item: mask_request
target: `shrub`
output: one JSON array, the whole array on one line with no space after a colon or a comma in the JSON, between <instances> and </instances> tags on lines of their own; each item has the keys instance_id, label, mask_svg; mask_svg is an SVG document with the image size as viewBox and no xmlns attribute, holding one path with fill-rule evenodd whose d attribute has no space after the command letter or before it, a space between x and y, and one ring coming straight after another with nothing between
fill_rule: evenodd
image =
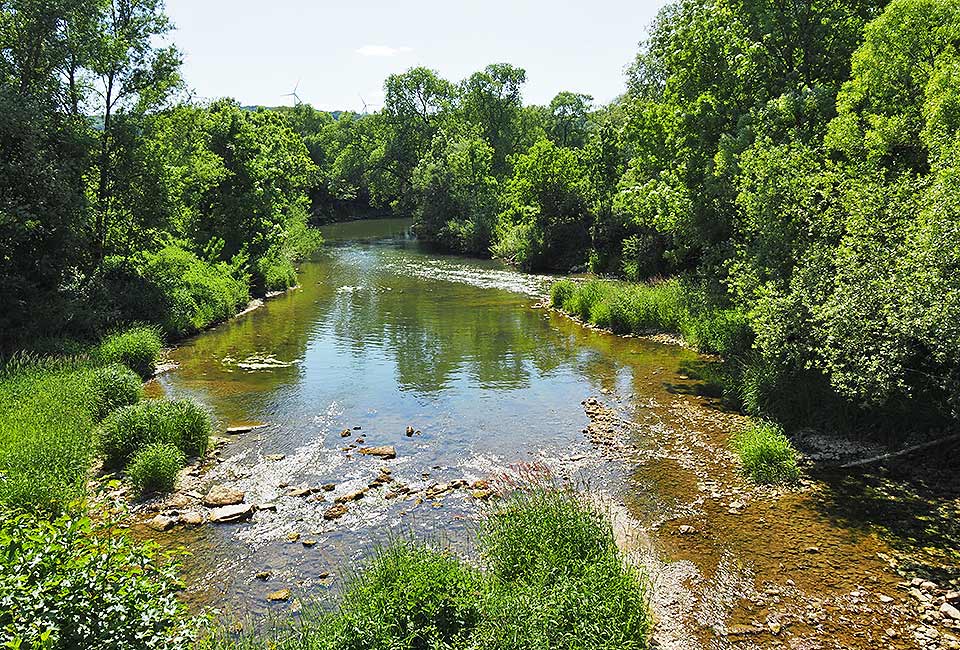
<instances>
[{"instance_id":1,"label":"shrub","mask_svg":"<svg viewBox=\"0 0 960 650\"><path fill-rule=\"evenodd\" d=\"M576 289L576 284L569 280L561 280L551 285L550 293L551 305L556 308L562 308Z\"/></svg>"},{"instance_id":2,"label":"shrub","mask_svg":"<svg viewBox=\"0 0 960 650\"><path fill-rule=\"evenodd\" d=\"M123 468L136 452L154 443L168 443L175 446L188 456L201 455L206 452L212 427L211 418L205 410L191 401L170 401L161 399L144 401L115 411L105 419L99 430L99 444L107 466L113 468Z\"/></svg>"},{"instance_id":3,"label":"shrub","mask_svg":"<svg viewBox=\"0 0 960 650\"><path fill-rule=\"evenodd\" d=\"M95 648L99 650L156 649L189 646L191 635L185 624L184 606L176 598L180 585L176 577L176 567L153 546L117 533L110 523L94 524L89 518L67 513L51 522L28 514L13 515L0 511L0 616L0 639L5 647L68 650L79 648Z\"/></svg>"},{"instance_id":4,"label":"shrub","mask_svg":"<svg viewBox=\"0 0 960 650\"><path fill-rule=\"evenodd\" d=\"M156 362L163 348L163 343L159 330L152 326L140 326L110 335L102 342L99 349L100 357L107 363L121 363L136 372L143 378L148 378L155 372Z\"/></svg>"},{"instance_id":5,"label":"shrub","mask_svg":"<svg viewBox=\"0 0 960 650\"><path fill-rule=\"evenodd\" d=\"M91 377L90 397L92 402L91 410L95 419L99 421L115 409L137 403L141 399L143 391L140 377L127 367L119 364L112 364L94 370Z\"/></svg>"},{"instance_id":6,"label":"shrub","mask_svg":"<svg viewBox=\"0 0 960 650\"><path fill-rule=\"evenodd\" d=\"M170 492L174 489L179 471L185 466L185 456L179 448L169 443L154 443L146 446L134 454L127 467L127 474L131 483L140 495L152 492Z\"/></svg>"},{"instance_id":7,"label":"shrub","mask_svg":"<svg viewBox=\"0 0 960 650\"><path fill-rule=\"evenodd\" d=\"M296 271L291 261L285 257L271 254L256 261L254 278L256 285L266 291L282 291L296 285L297 279Z\"/></svg>"},{"instance_id":8,"label":"shrub","mask_svg":"<svg viewBox=\"0 0 960 650\"><path fill-rule=\"evenodd\" d=\"M741 461L744 472L755 482L763 484L782 484L795 482L799 477L796 452L779 425L768 421L758 421L750 425L733 437L732 444Z\"/></svg>"}]
</instances>

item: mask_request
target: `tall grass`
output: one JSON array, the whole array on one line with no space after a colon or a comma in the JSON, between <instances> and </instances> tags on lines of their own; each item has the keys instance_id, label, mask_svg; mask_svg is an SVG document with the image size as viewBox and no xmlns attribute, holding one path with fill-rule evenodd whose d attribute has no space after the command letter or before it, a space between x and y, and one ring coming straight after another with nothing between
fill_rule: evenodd
<instances>
[{"instance_id":1,"label":"tall grass","mask_svg":"<svg viewBox=\"0 0 960 650\"><path fill-rule=\"evenodd\" d=\"M651 624L645 581L638 571L627 565L616 547L612 531L603 514L567 493L540 490L513 496L491 510L479 530L480 564L478 568L448 553L401 540L377 554L365 569L349 580L341 597L332 609L311 606L302 612L297 622L280 623L261 632L236 635L220 630L207 642L211 648L275 648L279 650L413 650L428 649L497 650L555 648L569 650L644 650L648 647Z\"/></svg>"},{"instance_id":2,"label":"tall grass","mask_svg":"<svg viewBox=\"0 0 960 650\"><path fill-rule=\"evenodd\" d=\"M155 372L157 360L163 348L163 342L159 328L152 326L140 326L124 330L110 335L104 339L99 348L99 354L102 360L108 363L115 363L122 364L136 372L143 378L148 378Z\"/></svg>"},{"instance_id":3,"label":"tall grass","mask_svg":"<svg viewBox=\"0 0 960 650\"><path fill-rule=\"evenodd\" d=\"M109 415L98 429L99 448L104 457L105 465L110 468L124 468L135 454L150 445L161 443L173 445L185 454L191 456L200 456L206 452L212 428L211 417L202 407L188 400L178 400L150 399L119 409Z\"/></svg>"},{"instance_id":4,"label":"tall grass","mask_svg":"<svg viewBox=\"0 0 960 650\"><path fill-rule=\"evenodd\" d=\"M752 336L746 316L733 309L714 306L705 296L703 292L675 279L651 284L596 280L578 283L563 279L551 287L551 302L553 306L586 321L619 334L634 333L667 332L680 334L691 345L703 351L724 354L749 348Z\"/></svg>"},{"instance_id":5,"label":"tall grass","mask_svg":"<svg viewBox=\"0 0 960 650\"><path fill-rule=\"evenodd\" d=\"M797 453L779 425L768 421L756 421L736 434L732 440L732 445L740 459L743 470L754 482L762 484L789 484L798 480L800 474L797 462Z\"/></svg>"}]
</instances>

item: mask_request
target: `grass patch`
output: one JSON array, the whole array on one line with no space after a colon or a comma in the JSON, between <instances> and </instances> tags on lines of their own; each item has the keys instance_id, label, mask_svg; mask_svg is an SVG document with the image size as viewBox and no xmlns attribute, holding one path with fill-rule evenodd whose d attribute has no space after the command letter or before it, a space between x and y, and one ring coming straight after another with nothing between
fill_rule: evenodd
<instances>
[{"instance_id":1,"label":"grass patch","mask_svg":"<svg viewBox=\"0 0 960 650\"><path fill-rule=\"evenodd\" d=\"M7 507L36 511L58 511L67 503L83 494L88 471L94 454L91 432L107 401L119 399L117 395L107 396L103 373L83 359L21 359L9 364L0 375L0 502Z\"/></svg>"},{"instance_id":2,"label":"grass patch","mask_svg":"<svg viewBox=\"0 0 960 650\"><path fill-rule=\"evenodd\" d=\"M156 362L163 348L163 343L159 329L152 326L140 326L110 335L101 344L99 350L100 356L104 362L123 364L140 375L144 379L152 376L156 368Z\"/></svg>"},{"instance_id":3,"label":"grass patch","mask_svg":"<svg viewBox=\"0 0 960 650\"><path fill-rule=\"evenodd\" d=\"M0 510L0 617L0 634L4 647L61 650L96 648L103 650L154 649L188 647L192 637L183 606L175 596L181 585L176 576L176 567L169 558L158 553L155 546L131 539L119 533L112 524L94 524L89 518L76 514L65 514L51 521L28 514L14 515Z\"/></svg>"},{"instance_id":4,"label":"grass patch","mask_svg":"<svg viewBox=\"0 0 960 650\"><path fill-rule=\"evenodd\" d=\"M649 647L650 618L645 579L625 562L616 546L611 528L603 514L565 492L539 490L513 496L491 510L479 530L480 564L478 568L448 553L401 540L377 554L366 568L349 580L340 600L331 608L314 607L305 609L297 622L279 623L265 631L234 635L222 629L208 642L211 648L274 648L281 650L412 650L431 649L494 650L555 648L574 650L643 650Z\"/></svg>"},{"instance_id":5,"label":"grass patch","mask_svg":"<svg viewBox=\"0 0 960 650\"><path fill-rule=\"evenodd\" d=\"M143 390L141 379L136 373L124 365L116 364L111 364L105 367L94 369L91 379L91 411L97 421L104 419L110 412L119 408L137 403L142 398Z\"/></svg>"},{"instance_id":6,"label":"grass patch","mask_svg":"<svg viewBox=\"0 0 960 650\"><path fill-rule=\"evenodd\" d=\"M551 302L553 306L581 319L619 334L636 333L665 332L680 334L691 345L703 351L724 354L733 353L748 349L753 339L747 317L736 310L714 306L700 290L675 279L658 283L644 284L599 280L576 283L563 279L551 286Z\"/></svg>"},{"instance_id":7,"label":"grass patch","mask_svg":"<svg viewBox=\"0 0 960 650\"><path fill-rule=\"evenodd\" d=\"M753 423L733 437L732 445L740 459L744 471L754 482L762 484L786 484L795 482L799 479L800 473L797 462L797 453L779 425L768 421L760 421Z\"/></svg>"},{"instance_id":8,"label":"grass patch","mask_svg":"<svg viewBox=\"0 0 960 650\"><path fill-rule=\"evenodd\" d=\"M178 474L185 464L185 455L178 447L169 443L153 443L136 452L131 459L126 470L130 482L139 494L143 495L155 492L171 492L175 487Z\"/></svg>"},{"instance_id":9,"label":"grass patch","mask_svg":"<svg viewBox=\"0 0 960 650\"><path fill-rule=\"evenodd\" d=\"M192 401L156 399L144 401L115 411L106 418L98 430L99 445L107 467L117 469L124 468L137 452L155 443L166 443L174 446L188 456L200 456L206 452L212 428L211 416L204 409Z\"/></svg>"}]
</instances>

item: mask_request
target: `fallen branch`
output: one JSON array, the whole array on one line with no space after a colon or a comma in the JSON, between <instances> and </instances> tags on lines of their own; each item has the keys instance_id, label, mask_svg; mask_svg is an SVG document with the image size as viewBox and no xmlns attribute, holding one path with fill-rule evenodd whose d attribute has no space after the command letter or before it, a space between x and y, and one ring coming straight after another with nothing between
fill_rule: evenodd
<instances>
[{"instance_id":1,"label":"fallen branch","mask_svg":"<svg viewBox=\"0 0 960 650\"><path fill-rule=\"evenodd\" d=\"M897 452L893 452L841 465L841 469L853 468L870 464L902 456L918 451L955 441L960 440L960 434L955 434L946 437L916 445Z\"/></svg>"}]
</instances>

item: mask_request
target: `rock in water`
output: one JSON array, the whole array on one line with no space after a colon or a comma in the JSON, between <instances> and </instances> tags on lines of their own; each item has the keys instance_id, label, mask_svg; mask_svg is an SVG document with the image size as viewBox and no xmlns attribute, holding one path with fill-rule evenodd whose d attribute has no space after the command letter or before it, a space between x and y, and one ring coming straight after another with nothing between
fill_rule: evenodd
<instances>
[{"instance_id":1,"label":"rock in water","mask_svg":"<svg viewBox=\"0 0 960 650\"><path fill-rule=\"evenodd\" d=\"M180 519L181 523L191 526L198 526L204 523L204 515L198 512L190 510L192 511L187 511L181 514Z\"/></svg>"},{"instance_id":2,"label":"rock in water","mask_svg":"<svg viewBox=\"0 0 960 650\"><path fill-rule=\"evenodd\" d=\"M339 518L346 514L348 510L346 506L342 504L336 504L330 508L325 511L323 517L327 520L334 520Z\"/></svg>"},{"instance_id":3,"label":"rock in water","mask_svg":"<svg viewBox=\"0 0 960 650\"><path fill-rule=\"evenodd\" d=\"M386 459L392 459L396 458L396 451L394 446L379 446L377 447L364 447L359 450L359 453L366 455L374 456Z\"/></svg>"},{"instance_id":4,"label":"rock in water","mask_svg":"<svg viewBox=\"0 0 960 650\"><path fill-rule=\"evenodd\" d=\"M147 526L154 530L162 532L168 530L174 526L176 522L176 520L170 517L162 515L157 515L147 523Z\"/></svg>"},{"instance_id":5,"label":"rock in water","mask_svg":"<svg viewBox=\"0 0 960 650\"><path fill-rule=\"evenodd\" d=\"M285 588L272 592L268 594L267 599L271 601L286 601L290 599L291 595L291 590Z\"/></svg>"},{"instance_id":6,"label":"rock in water","mask_svg":"<svg viewBox=\"0 0 960 650\"><path fill-rule=\"evenodd\" d=\"M219 484L213 486L203 500L204 504L209 507L214 507L234 505L242 503L245 497L245 493Z\"/></svg>"},{"instance_id":7,"label":"rock in water","mask_svg":"<svg viewBox=\"0 0 960 650\"><path fill-rule=\"evenodd\" d=\"M229 505L213 509L210 514L211 520L218 523L227 523L241 521L248 519L253 515L254 507L250 504L238 504L234 505Z\"/></svg>"}]
</instances>

